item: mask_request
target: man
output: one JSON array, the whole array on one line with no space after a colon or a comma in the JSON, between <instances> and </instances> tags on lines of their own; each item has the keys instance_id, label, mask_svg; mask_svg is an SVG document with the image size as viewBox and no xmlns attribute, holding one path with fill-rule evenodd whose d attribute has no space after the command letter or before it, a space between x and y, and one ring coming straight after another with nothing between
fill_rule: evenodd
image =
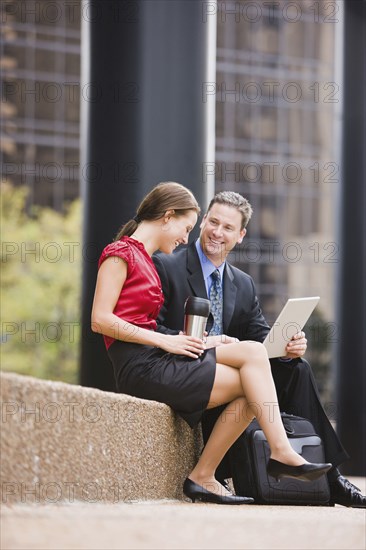
<instances>
[{"instance_id":1,"label":"man","mask_svg":"<svg viewBox=\"0 0 366 550\"><path fill-rule=\"evenodd\" d=\"M200 226L201 231L199 239L186 248L182 248L172 255L158 254L153 258L161 279L165 301L159 316L159 322L170 330L178 331L183 329L185 299L191 295L212 299L215 293L214 316L210 324L214 327L220 326L220 333L241 340L254 340L262 342L269 331L269 327L261 311L254 284L250 276L231 265L227 260L228 255L235 245L241 243L246 233L246 227L252 213L252 209L248 201L236 192L220 192L213 198ZM280 409L288 413L306 417L313 423L324 444L325 460L333 464L332 470L328 473L331 495L331 504L341 504L345 506L366 508L366 499L356 487L340 474L337 466L349 458L331 425L322 406L314 377L309 365L302 357L306 350L306 335L302 332L297 334L287 346L287 357L271 360L272 372L276 387ZM202 423L204 440L207 441L208 436L218 415L218 408L205 413ZM217 476L219 480L230 477L230 454L234 445L217 470ZM216 337L217 345L223 345L224 337ZM217 310L217 304L222 302Z\"/></svg>"}]
</instances>

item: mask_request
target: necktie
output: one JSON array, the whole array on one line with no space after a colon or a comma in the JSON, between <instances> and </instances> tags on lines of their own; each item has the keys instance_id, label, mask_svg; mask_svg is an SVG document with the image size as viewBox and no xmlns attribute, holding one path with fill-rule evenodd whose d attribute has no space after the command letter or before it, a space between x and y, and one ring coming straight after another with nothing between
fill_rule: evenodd
<instances>
[{"instance_id":1,"label":"necktie","mask_svg":"<svg viewBox=\"0 0 366 550\"><path fill-rule=\"evenodd\" d=\"M213 281L210 290L209 297L211 305L211 312L213 316L214 322L209 334L212 335L217 335L222 334L222 289L220 273L217 268L211 275L212 281Z\"/></svg>"}]
</instances>

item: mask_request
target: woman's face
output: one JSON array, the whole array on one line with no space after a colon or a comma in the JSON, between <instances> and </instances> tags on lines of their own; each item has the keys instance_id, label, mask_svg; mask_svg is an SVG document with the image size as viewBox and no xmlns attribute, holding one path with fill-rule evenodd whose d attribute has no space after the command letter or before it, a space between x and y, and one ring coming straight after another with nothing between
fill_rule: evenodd
<instances>
[{"instance_id":1,"label":"woman's face","mask_svg":"<svg viewBox=\"0 0 366 550\"><path fill-rule=\"evenodd\" d=\"M162 226L162 232L159 249L161 252L171 254L175 248L181 244L187 244L190 231L192 230L196 223L198 218L196 211L190 209L186 214L179 216L172 215Z\"/></svg>"}]
</instances>

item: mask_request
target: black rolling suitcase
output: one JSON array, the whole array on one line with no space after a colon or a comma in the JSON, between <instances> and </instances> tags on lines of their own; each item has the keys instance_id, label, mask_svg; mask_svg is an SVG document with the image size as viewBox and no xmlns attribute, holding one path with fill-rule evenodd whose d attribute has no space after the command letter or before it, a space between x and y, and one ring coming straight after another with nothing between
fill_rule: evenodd
<instances>
[{"instance_id":1,"label":"black rolling suitcase","mask_svg":"<svg viewBox=\"0 0 366 550\"><path fill-rule=\"evenodd\" d=\"M270 449L264 434L257 421L253 420L242 437L236 442L231 451L233 484L237 495L252 496L258 504L323 505L328 504L330 498L328 481L326 475L315 481L307 482L290 478L283 478L279 481L267 474L266 466L270 456ZM307 461L319 463L324 462L324 453L322 440L316 433L310 421L304 418L282 413L282 419L288 438L294 450L303 456Z\"/></svg>"}]
</instances>

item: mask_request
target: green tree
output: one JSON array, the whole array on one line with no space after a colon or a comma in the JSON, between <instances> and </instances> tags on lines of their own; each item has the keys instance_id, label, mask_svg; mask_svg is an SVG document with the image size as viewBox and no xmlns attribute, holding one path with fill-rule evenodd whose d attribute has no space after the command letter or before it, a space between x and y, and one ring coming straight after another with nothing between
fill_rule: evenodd
<instances>
[{"instance_id":1,"label":"green tree","mask_svg":"<svg viewBox=\"0 0 366 550\"><path fill-rule=\"evenodd\" d=\"M1 232L2 236L1 259L1 341L2 369L38 377L75 383L77 378L80 332L81 243L80 234L80 200L72 202L63 216L50 208L37 207L29 217L25 212L26 191L22 188L16 188L4 183L1 187Z\"/></svg>"}]
</instances>

